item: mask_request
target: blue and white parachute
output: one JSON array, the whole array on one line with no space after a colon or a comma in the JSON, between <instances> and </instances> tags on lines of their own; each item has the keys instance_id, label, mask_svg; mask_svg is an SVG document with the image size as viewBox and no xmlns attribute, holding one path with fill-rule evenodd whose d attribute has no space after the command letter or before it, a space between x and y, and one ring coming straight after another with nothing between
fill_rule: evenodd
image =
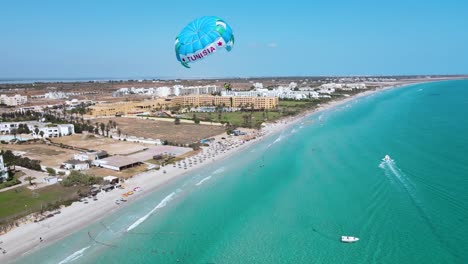
<instances>
[{"instance_id":1,"label":"blue and white parachute","mask_svg":"<svg viewBox=\"0 0 468 264\"><path fill-rule=\"evenodd\" d=\"M175 49L177 60L185 67L190 68L188 64L201 60L221 49L231 50L234 43L234 36L231 27L223 20L214 16L204 16L189 23L179 34L176 38L175 45Z\"/></svg>"}]
</instances>

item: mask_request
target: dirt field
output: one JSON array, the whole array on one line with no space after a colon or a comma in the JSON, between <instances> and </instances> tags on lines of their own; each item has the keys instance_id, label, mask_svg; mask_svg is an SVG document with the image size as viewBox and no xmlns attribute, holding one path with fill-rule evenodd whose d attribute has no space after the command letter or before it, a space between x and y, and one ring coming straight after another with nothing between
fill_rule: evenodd
<instances>
[{"instance_id":1,"label":"dirt field","mask_svg":"<svg viewBox=\"0 0 468 264\"><path fill-rule=\"evenodd\" d=\"M98 137L90 134L90 137L85 137L81 134L76 134L74 135L57 138L53 138L52 142L60 144L61 143L66 145L98 151L103 150L107 152L111 155L119 154L124 155L140 151L149 146L144 144L122 141L117 140L104 137Z\"/></svg>"},{"instance_id":2,"label":"dirt field","mask_svg":"<svg viewBox=\"0 0 468 264\"><path fill-rule=\"evenodd\" d=\"M107 124L109 120L115 121L120 129L124 135L156 139L167 140L171 142L187 144L197 142L202 139L221 134L225 131L224 127L205 125L187 124L183 123L179 125L175 125L174 122L170 122L120 117L114 118L102 118L93 120L93 122L100 122Z\"/></svg>"},{"instance_id":3,"label":"dirt field","mask_svg":"<svg viewBox=\"0 0 468 264\"><path fill-rule=\"evenodd\" d=\"M79 151L70 150L38 143L39 144L27 144L15 145L17 144L0 145L1 149L14 151L18 151L25 152L24 156L25 156L31 159L40 160L42 165L53 167L58 167L65 161L73 158L73 155Z\"/></svg>"}]
</instances>

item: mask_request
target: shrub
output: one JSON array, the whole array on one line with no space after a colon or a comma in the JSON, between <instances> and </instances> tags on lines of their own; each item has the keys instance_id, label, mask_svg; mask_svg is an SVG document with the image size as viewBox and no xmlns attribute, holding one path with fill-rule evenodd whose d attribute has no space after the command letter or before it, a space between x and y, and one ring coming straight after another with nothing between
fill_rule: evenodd
<instances>
[{"instance_id":1,"label":"shrub","mask_svg":"<svg viewBox=\"0 0 468 264\"><path fill-rule=\"evenodd\" d=\"M90 175L85 174L77 171L71 171L70 175L63 180L62 183L63 186L68 187L76 185L81 185L90 186L96 184L102 183L102 178L97 177Z\"/></svg>"},{"instance_id":2,"label":"shrub","mask_svg":"<svg viewBox=\"0 0 468 264\"><path fill-rule=\"evenodd\" d=\"M56 172L53 168L47 167L46 170L49 175L54 176L56 175Z\"/></svg>"}]
</instances>

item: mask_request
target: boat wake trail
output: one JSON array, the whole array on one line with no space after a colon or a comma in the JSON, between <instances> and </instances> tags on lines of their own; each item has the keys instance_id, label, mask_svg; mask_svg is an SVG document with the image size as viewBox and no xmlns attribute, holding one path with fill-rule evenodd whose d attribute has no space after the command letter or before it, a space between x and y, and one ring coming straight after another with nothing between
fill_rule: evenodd
<instances>
[{"instance_id":1,"label":"boat wake trail","mask_svg":"<svg viewBox=\"0 0 468 264\"><path fill-rule=\"evenodd\" d=\"M159 209L164 207L175 197L176 193L177 192L173 192L167 196L147 214L140 218L127 228L127 232L130 231L138 226L142 223L150 216Z\"/></svg>"},{"instance_id":2,"label":"boat wake trail","mask_svg":"<svg viewBox=\"0 0 468 264\"><path fill-rule=\"evenodd\" d=\"M197 183L194 185L199 186L203 184L203 182L210 180L208 179L211 179L211 176L207 176L209 177L206 177L201 180Z\"/></svg>"},{"instance_id":3,"label":"boat wake trail","mask_svg":"<svg viewBox=\"0 0 468 264\"><path fill-rule=\"evenodd\" d=\"M397 167L394 160L391 159L386 161L385 160L380 163L379 167L385 171L385 174L389 180L401 186L408 195L412 203L416 209L421 218L425 221L427 225L432 232L434 236L438 238L438 239L446 248L450 249L449 245L444 241L442 237L437 230L432 221L429 215L427 214L423 204L416 196L416 190L415 186L409 178L404 174L402 170Z\"/></svg>"},{"instance_id":4,"label":"boat wake trail","mask_svg":"<svg viewBox=\"0 0 468 264\"><path fill-rule=\"evenodd\" d=\"M63 264L71 262L76 260L83 256L83 254L86 250L90 248L92 246L88 246L88 247L83 248L75 252L61 261L60 260L59 264Z\"/></svg>"}]
</instances>

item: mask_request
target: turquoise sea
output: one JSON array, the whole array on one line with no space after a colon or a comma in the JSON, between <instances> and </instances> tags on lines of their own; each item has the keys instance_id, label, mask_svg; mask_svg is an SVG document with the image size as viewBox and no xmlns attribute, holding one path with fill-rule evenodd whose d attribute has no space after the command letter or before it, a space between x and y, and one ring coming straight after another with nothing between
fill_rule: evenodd
<instances>
[{"instance_id":1,"label":"turquoise sea","mask_svg":"<svg viewBox=\"0 0 468 264\"><path fill-rule=\"evenodd\" d=\"M174 181L102 220L88 226L52 245L19 259L17 263L468 263L468 81L444 81L393 89L362 98L313 115L225 160L223 164L211 165ZM341 235L358 236L360 241L353 244L344 244L339 241ZM391 162L381 161L386 154L391 155Z\"/></svg>"}]
</instances>

